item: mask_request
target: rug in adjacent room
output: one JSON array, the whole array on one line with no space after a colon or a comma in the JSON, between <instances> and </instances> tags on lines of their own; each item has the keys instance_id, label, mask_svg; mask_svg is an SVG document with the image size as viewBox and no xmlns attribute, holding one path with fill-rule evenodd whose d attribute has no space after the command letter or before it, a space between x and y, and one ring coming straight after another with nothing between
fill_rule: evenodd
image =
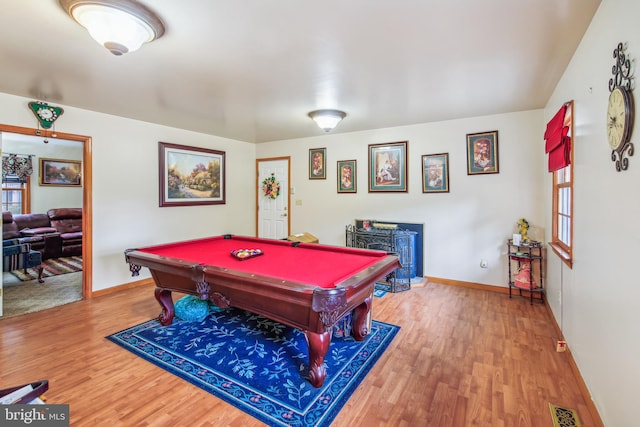
<instances>
[{"instance_id":1,"label":"rug in adjacent room","mask_svg":"<svg viewBox=\"0 0 640 427\"><path fill-rule=\"evenodd\" d=\"M43 261L42 264L44 268L42 277L44 278L59 275L80 271L82 271L82 256L73 256L71 257L64 257L48 259ZM28 268L26 274L23 269L11 271L12 276L13 275L22 281L30 281L38 278L38 271L33 268Z\"/></svg>"},{"instance_id":2,"label":"rug in adjacent room","mask_svg":"<svg viewBox=\"0 0 640 427\"><path fill-rule=\"evenodd\" d=\"M44 283L40 283L36 280L24 282L17 280L14 276L7 273L3 274L3 315L0 320L16 316L40 311L81 300L83 299L82 280L83 272L78 272L69 274L57 276L53 276L46 279ZM8 276L11 276L11 282L4 279Z\"/></svg>"},{"instance_id":3,"label":"rug in adjacent room","mask_svg":"<svg viewBox=\"0 0 640 427\"><path fill-rule=\"evenodd\" d=\"M307 379L308 355L304 334L299 330L242 310L232 308L224 310L214 310L203 322L188 322L175 319L172 325L164 327L155 319L108 336L108 339L141 357L201 388L271 426L329 426L353 392L387 348L400 329L396 326L373 320L371 330L363 342L357 342L351 337L333 339L325 359L327 375L322 387L314 388Z\"/></svg>"}]
</instances>

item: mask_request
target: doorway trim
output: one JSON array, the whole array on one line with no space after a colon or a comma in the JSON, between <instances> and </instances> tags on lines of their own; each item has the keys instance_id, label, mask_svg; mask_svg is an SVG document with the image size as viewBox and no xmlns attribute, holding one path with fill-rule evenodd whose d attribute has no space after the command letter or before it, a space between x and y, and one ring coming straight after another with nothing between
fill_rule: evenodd
<instances>
[{"instance_id":1,"label":"doorway trim","mask_svg":"<svg viewBox=\"0 0 640 427\"><path fill-rule=\"evenodd\" d=\"M83 204L82 227L83 238L82 249L83 266L82 283L82 291L83 299L92 299L92 191L92 138L88 136L60 132L56 132L54 138L51 131L31 128L0 124L0 132L12 133L52 139L63 139L81 142L83 145L82 179L83 183Z\"/></svg>"},{"instance_id":2,"label":"doorway trim","mask_svg":"<svg viewBox=\"0 0 640 427\"><path fill-rule=\"evenodd\" d=\"M260 203L259 199L261 195L259 190L260 186L259 179L259 170L261 162L265 162L282 160L286 160L288 165L287 170L287 183L289 187L289 191L287 191L288 200L287 201L287 236L290 235L291 225L291 190L290 192L291 184L291 156L282 156L280 157L262 158L256 159L256 183L255 187L256 189L256 205L255 228L255 236L259 237L259 224L260 210L259 212Z\"/></svg>"}]
</instances>

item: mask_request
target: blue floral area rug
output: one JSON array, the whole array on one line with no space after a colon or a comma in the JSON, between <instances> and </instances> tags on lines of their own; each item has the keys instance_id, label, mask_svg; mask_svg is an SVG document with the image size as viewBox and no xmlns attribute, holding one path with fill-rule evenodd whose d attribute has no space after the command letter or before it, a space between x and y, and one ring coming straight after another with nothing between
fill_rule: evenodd
<instances>
[{"instance_id":1,"label":"blue floral area rug","mask_svg":"<svg viewBox=\"0 0 640 427\"><path fill-rule=\"evenodd\" d=\"M358 342L351 337L335 332L325 359L327 375L322 387L314 388L307 379L308 355L304 334L298 330L260 316L237 309L215 310L201 322L188 322L176 318L172 325L164 327L156 320L151 320L106 337L106 338L143 358L224 400L270 426L329 426L353 392L384 352L400 329L396 326L373 320L371 330L364 341Z\"/></svg>"}]
</instances>

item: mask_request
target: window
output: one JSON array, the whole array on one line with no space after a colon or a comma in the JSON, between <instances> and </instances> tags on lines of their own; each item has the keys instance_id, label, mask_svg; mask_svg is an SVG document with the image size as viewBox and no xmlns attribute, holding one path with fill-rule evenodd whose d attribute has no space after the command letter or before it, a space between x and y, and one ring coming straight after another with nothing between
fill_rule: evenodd
<instances>
[{"instance_id":1,"label":"window","mask_svg":"<svg viewBox=\"0 0 640 427\"><path fill-rule=\"evenodd\" d=\"M22 214L30 212L30 177L33 172L33 168L32 155L8 153L3 153L2 158L2 210L11 212L14 214Z\"/></svg>"},{"instance_id":2,"label":"window","mask_svg":"<svg viewBox=\"0 0 640 427\"><path fill-rule=\"evenodd\" d=\"M16 175L8 175L3 178L2 185L2 211L9 211L13 214L21 214L30 212L29 199L30 177L26 177L26 182L21 181Z\"/></svg>"},{"instance_id":3,"label":"window","mask_svg":"<svg viewBox=\"0 0 640 427\"><path fill-rule=\"evenodd\" d=\"M574 215L573 208L573 171L572 167L573 159L573 122L572 118L573 108L573 103L571 100L567 105L563 123L568 129L567 135L570 142L569 155L570 161L568 165L553 172L552 231L552 239L550 245L553 251L571 268L572 264L573 219Z\"/></svg>"}]
</instances>

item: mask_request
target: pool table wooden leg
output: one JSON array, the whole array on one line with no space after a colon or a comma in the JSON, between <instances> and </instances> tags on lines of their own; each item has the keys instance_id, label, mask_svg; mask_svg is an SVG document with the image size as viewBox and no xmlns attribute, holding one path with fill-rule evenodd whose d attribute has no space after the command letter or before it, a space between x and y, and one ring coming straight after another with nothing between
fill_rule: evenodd
<instances>
[{"instance_id":1,"label":"pool table wooden leg","mask_svg":"<svg viewBox=\"0 0 640 427\"><path fill-rule=\"evenodd\" d=\"M161 306L162 310L158 318L161 324L164 326L170 325L172 323L174 316L174 307L173 300L171 295L171 291L157 287L155 289L155 297Z\"/></svg>"},{"instance_id":2,"label":"pool table wooden leg","mask_svg":"<svg viewBox=\"0 0 640 427\"><path fill-rule=\"evenodd\" d=\"M319 334L314 332L304 331L308 347L309 357L309 379L312 385L317 388L322 386L326 375L326 369L324 365L324 358L329 348L332 334L332 330Z\"/></svg>"},{"instance_id":3,"label":"pool table wooden leg","mask_svg":"<svg viewBox=\"0 0 640 427\"><path fill-rule=\"evenodd\" d=\"M369 331L368 326L367 318L370 311L371 305L371 298L369 297L354 310L354 315L352 325L352 335L356 341L360 341L364 340Z\"/></svg>"}]
</instances>

